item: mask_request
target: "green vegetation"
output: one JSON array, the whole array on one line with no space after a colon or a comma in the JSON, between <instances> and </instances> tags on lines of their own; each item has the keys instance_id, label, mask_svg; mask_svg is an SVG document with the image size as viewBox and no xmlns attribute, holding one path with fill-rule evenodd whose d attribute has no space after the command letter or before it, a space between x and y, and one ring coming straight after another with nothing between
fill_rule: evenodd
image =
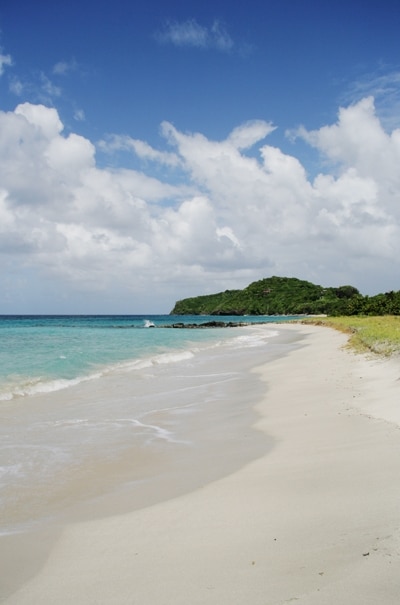
<instances>
[{"instance_id":1,"label":"green vegetation","mask_svg":"<svg viewBox=\"0 0 400 605\"><path fill-rule=\"evenodd\" d=\"M188 298L177 302L171 314L218 315L323 315L327 317L311 317L302 319L302 322L329 326L349 334L349 346L355 351L371 351L382 355L400 354L400 291L392 291L374 296L362 296L356 288L348 285L335 288L327 288L294 278L285 278L272 276L253 283L242 290L229 290L215 294Z\"/></svg>"},{"instance_id":2,"label":"green vegetation","mask_svg":"<svg viewBox=\"0 0 400 605\"><path fill-rule=\"evenodd\" d=\"M297 315L301 314L312 315L325 314L331 316L353 316L365 315L369 316L386 315L400 315L400 291L393 291L371 297L361 295L355 287L348 285L337 287L325 287L295 278L280 277L273 276L252 283L242 290L228 290L215 294L194 297L177 301L171 314L184 315L190 314L199 315Z\"/></svg>"},{"instance_id":3,"label":"green vegetation","mask_svg":"<svg viewBox=\"0 0 400 605\"><path fill-rule=\"evenodd\" d=\"M242 290L228 290L220 293L184 299L177 302L170 314L221 315L285 315L308 314L319 314L340 315L345 314L351 302L355 309L359 302L359 298L363 298L355 287L349 286L343 286L336 288L327 288L299 279L274 276L254 282Z\"/></svg>"},{"instance_id":4,"label":"green vegetation","mask_svg":"<svg viewBox=\"0 0 400 605\"><path fill-rule=\"evenodd\" d=\"M387 356L400 353L400 316L356 317L352 317L345 317L313 318L302 320L302 323L312 323L316 325L323 325L337 329L350 335L348 345L354 350L358 352L370 351Z\"/></svg>"}]
</instances>

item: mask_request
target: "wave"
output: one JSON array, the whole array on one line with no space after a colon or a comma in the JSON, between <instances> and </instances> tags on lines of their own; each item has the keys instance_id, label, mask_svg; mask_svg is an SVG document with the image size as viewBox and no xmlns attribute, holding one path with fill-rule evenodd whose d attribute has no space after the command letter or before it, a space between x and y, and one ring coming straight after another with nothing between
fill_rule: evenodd
<instances>
[{"instance_id":1,"label":"wave","mask_svg":"<svg viewBox=\"0 0 400 605\"><path fill-rule=\"evenodd\" d=\"M121 361L98 367L90 373L69 378L52 378L40 376L35 377L17 376L9 377L7 381L0 385L0 401L10 401L15 399L33 396L39 394L46 394L74 387L84 382L96 380L111 374L126 373L138 371L167 364L174 364L187 361L191 359L200 352L224 347L242 349L263 346L268 339L279 334L276 330L262 329L256 328L249 328L246 332L231 338L213 341L192 343L191 348L181 350L177 349L153 354L145 357Z\"/></svg>"},{"instance_id":2,"label":"wave","mask_svg":"<svg viewBox=\"0 0 400 605\"><path fill-rule=\"evenodd\" d=\"M18 398L32 396L40 393L44 394L62 390L90 380L94 380L101 377L101 373L97 373L86 376L81 376L69 379L45 379L42 377L37 377L31 378L21 377L16 384L3 384L3 392L0 392L0 401L9 401Z\"/></svg>"},{"instance_id":3,"label":"wave","mask_svg":"<svg viewBox=\"0 0 400 605\"><path fill-rule=\"evenodd\" d=\"M67 379L65 378L52 379L41 377L14 377L13 381L8 381L2 385L0 393L0 401L10 401L14 399L55 392L73 387L85 382L99 379L104 376L116 373L126 373L171 363L177 363L191 359L195 354L190 351L186 350L184 351L175 351L167 353L161 353L148 358L143 358L115 363L101 368L90 374Z\"/></svg>"}]
</instances>

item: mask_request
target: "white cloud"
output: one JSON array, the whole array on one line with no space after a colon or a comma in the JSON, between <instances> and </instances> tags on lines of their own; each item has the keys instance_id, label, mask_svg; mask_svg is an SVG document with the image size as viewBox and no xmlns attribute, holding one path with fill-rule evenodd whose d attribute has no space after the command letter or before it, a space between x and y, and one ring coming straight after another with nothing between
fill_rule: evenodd
<instances>
[{"instance_id":1,"label":"white cloud","mask_svg":"<svg viewBox=\"0 0 400 605\"><path fill-rule=\"evenodd\" d=\"M337 124L322 127L320 130L308 132L304 130L298 133L309 143L324 153L331 160L345 166L357 166L358 170L367 175L374 171L380 173L388 161L396 161L397 154L400 150L398 143L399 130L390 136L383 130L380 122L375 113L374 100L371 96L363 99L355 105L340 109ZM392 172L394 166L389 166L388 171ZM382 159L377 166L376 162L380 157Z\"/></svg>"},{"instance_id":2,"label":"white cloud","mask_svg":"<svg viewBox=\"0 0 400 605\"><path fill-rule=\"evenodd\" d=\"M362 99L368 97L373 97L379 117L385 127L390 130L400 126L400 71L396 70L388 71L386 67L382 67L373 72L367 73L361 76L350 84L342 99L343 105L348 105L357 103Z\"/></svg>"},{"instance_id":3,"label":"white cloud","mask_svg":"<svg viewBox=\"0 0 400 605\"><path fill-rule=\"evenodd\" d=\"M14 215L8 206L7 199L8 195L6 191L0 189L0 229L2 233L6 233L13 227L14 223Z\"/></svg>"},{"instance_id":4,"label":"white cloud","mask_svg":"<svg viewBox=\"0 0 400 605\"><path fill-rule=\"evenodd\" d=\"M222 238L225 237L237 248L242 248L242 245L236 236L231 228L227 226L224 227L216 229L216 234L218 238Z\"/></svg>"},{"instance_id":5,"label":"white cloud","mask_svg":"<svg viewBox=\"0 0 400 605\"><path fill-rule=\"evenodd\" d=\"M81 122L85 121L85 114L83 110L81 109L76 109L74 112L74 119L79 122Z\"/></svg>"},{"instance_id":6,"label":"white cloud","mask_svg":"<svg viewBox=\"0 0 400 605\"><path fill-rule=\"evenodd\" d=\"M157 39L163 43L170 43L178 47L193 47L203 49L216 49L225 52L230 51L234 45L233 41L226 29L218 20L214 21L210 28L200 25L194 18L183 22L170 21L166 24L163 30L156 35Z\"/></svg>"},{"instance_id":7,"label":"white cloud","mask_svg":"<svg viewBox=\"0 0 400 605\"><path fill-rule=\"evenodd\" d=\"M216 20L213 24L211 28L211 32L209 37L211 38L211 46L213 45L220 50L225 51L231 50L234 44L232 39L225 28L220 22Z\"/></svg>"},{"instance_id":8,"label":"white cloud","mask_svg":"<svg viewBox=\"0 0 400 605\"><path fill-rule=\"evenodd\" d=\"M376 99L380 97L384 97L389 100L390 100L393 94L397 96L399 94L400 86L400 71L386 71L383 73L368 74L361 78L353 82L346 96L356 99L356 102L368 96L372 96Z\"/></svg>"},{"instance_id":9,"label":"white cloud","mask_svg":"<svg viewBox=\"0 0 400 605\"><path fill-rule=\"evenodd\" d=\"M355 105L340 109L337 122L314 131L300 130L298 134L325 158L325 168L311 182L300 160L267 143L273 128L269 122L253 121L237 126L224 141L212 141L200 133L183 133L166 121L160 130L170 151L159 151L147 143L127 136L111 138L102 146L110 152L127 148L144 161L144 171L98 167L94 143L74 133L65 134L57 110L41 105L21 104L12 112L0 112L0 268L8 275L7 300L13 301L12 282L20 300L25 282L27 302L33 279L42 286L44 311L58 312L57 299L61 294L70 306L63 311L100 312L133 312L168 311L176 299L203 292L213 292L246 285L251 281L271 274L295 276L326 285L353 284L367 294L396 288L400 254L400 173L400 131L386 132L376 115L372 98L366 98ZM165 181L156 178L152 172L152 161L164 166ZM78 292L88 307L72 308ZM0 312L15 312L0 299ZM247 150L258 145L258 154L246 155ZM175 184L177 166L182 184Z\"/></svg>"},{"instance_id":10,"label":"white cloud","mask_svg":"<svg viewBox=\"0 0 400 605\"><path fill-rule=\"evenodd\" d=\"M86 139L73 133L66 138L58 136L50 141L44 154L50 171L59 176L60 180L62 179L72 185L76 182L80 182L81 174L85 175L94 165L94 146Z\"/></svg>"},{"instance_id":11,"label":"white cloud","mask_svg":"<svg viewBox=\"0 0 400 605\"><path fill-rule=\"evenodd\" d=\"M61 96L61 88L53 83L45 74L41 73L40 75L41 89L41 94L47 98L52 99Z\"/></svg>"},{"instance_id":12,"label":"white cloud","mask_svg":"<svg viewBox=\"0 0 400 605\"><path fill-rule=\"evenodd\" d=\"M258 142L262 140L275 130L275 127L270 123L260 120L253 120L239 126L234 129L229 136L229 142L238 149L247 149L254 146Z\"/></svg>"},{"instance_id":13,"label":"white cloud","mask_svg":"<svg viewBox=\"0 0 400 605\"><path fill-rule=\"evenodd\" d=\"M397 202L395 191L399 191L400 183L400 129L396 129L389 133L384 130L380 121L376 115L373 97L367 97L356 104L339 110L339 115L337 123L329 126L325 126L318 130L308 132L304 129L299 131L299 135L323 154L335 165L339 167L339 173L342 179L350 167L356 176L364 182L373 182L376 189L376 204L379 208L387 210L399 217L400 208Z\"/></svg>"},{"instance_id":14,"label":"white cloud","mask_svg":"<svg viewBox=\"0 0 400 605\"><path fill-rule=\"evenodd\" d=\"M68 72L75 71L77 68L77 64L75 60L70 60L72 61L61 61L56 63L53 67L52 73L56 75L64 75L68 73Z\"/></svg>"},{"instance_id":15,"label":"white cloud","mask_svg":"<svg viewBox=\"0 0 400 605\"><path fill-rule=\"evenodd\" d=\"M25 87L21 80L17 77L13 77L10 82L9 87L10 91L17 96L22 96Z\"/></svg>"},{"instance_id":16,"label":"white cloud","mask_svg":"<svg viewBox=\"0 0 400 605\"><path fill-rule=\"evenodd\" d=\"M129 137L130 136L113 135L113 136L99 142L99 148L108 153L120 150L129 150L135 153L139 157L143 159L152 161L169 166L178 166L181 164L181 160L176 154L168 152L161 152L151 147L147 142Z\"/></svg>"},{"instance_id":17,"label":"white cloud","mask_svg":"<svg viewBox=\"0 0 400 605\"><path fill-rule=\"evenodd\" d=\"M19 97L25 96L27 98L34 99L45 105L53 105L55 100L59 99L62 94L62 90L59 86L55 85L51 79L44 73L40 72L31 79L26 78L22 80L17 75L10 79L9 84L9 91Z\"/></svg>"},{"instance_id":18,"label":"white cloud","mask_svg":"<svg viewBox=\"0 0 400 605\"><path fill-rule=\"evenodd\" d=\"M2 54L1 49L0 50L0 76L2 76L4 72L4 68L8 66L12 66L13 65L13 61L11 55L7 54L8 55Z\"/></svg>"},{"instance_id":19,"label":"white cloud","mask_svg":"<svg viewBox=\"0 0 400 605\"><path fill-rule=\"evenodd\" d=\"M67 62L64 62L60 61L53 66L53 74L62 75L64 75L69 70L69 66Z\"/></svg>"},{"instance_id":20,"label":"white cloud","mask_svg":"<svg viewBox=\"0 0 400 605\"><path fill-rule=\"evenodd\" d=\"M25 103L18 105L15 111L15 115L19 115L24 117L31 128L35 131L39 132L45 138L49 140L53 139L59 135L63 129L63 125L59 117L57 110L53 108L49 108L42 105L35 105L28 103Z\"/></svg>"}]
</instances>

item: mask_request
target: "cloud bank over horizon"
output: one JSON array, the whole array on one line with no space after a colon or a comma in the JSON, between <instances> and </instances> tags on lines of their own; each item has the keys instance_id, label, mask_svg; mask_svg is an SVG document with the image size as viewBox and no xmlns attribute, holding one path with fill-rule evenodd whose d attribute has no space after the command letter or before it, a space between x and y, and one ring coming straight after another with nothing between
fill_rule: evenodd
<instances>
[{"instance_id":1,"label":"cloud bank over horizon","mask_svg":"<svg viewBox=\"0 0 400 605\"><path fill-rule=\"evenodd\" d=\"M260 119L237 125L226 139L215 142L199 132L182 132L170 122L162 123L160 149L127 134L115 135L97 143L73 132L66 134L56 108L25 102L9 112L0 111L0 260L3 279L0 312L88 312L168 312L177 298L247 286L249 282L271 275L292 276L329 286L352 284L366 295L399 288L394 281L400 257L400 129L385 130L375 111L373 96L339 109L336 122L311 131L303 127L287 133L294 141L298 140L314 149L320 161L320 170L311 177L299 159L267 143L276 126ZM113 153L130 153L140 168L113 168ZM32 309L23 305L29 291ZM100 165L97 153L109 159Z\"/></svg>"}]
</instances>

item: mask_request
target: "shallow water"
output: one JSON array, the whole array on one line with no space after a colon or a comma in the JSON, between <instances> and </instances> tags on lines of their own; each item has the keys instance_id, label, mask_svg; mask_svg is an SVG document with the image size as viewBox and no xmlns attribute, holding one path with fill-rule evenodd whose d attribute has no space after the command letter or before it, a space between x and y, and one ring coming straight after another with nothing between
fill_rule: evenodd
<instances>
[{"instance_id":1,"label":"shallow water","mask_svg":"<svg viewBox=\"0 0 400 605\"><path fill-rule=\"evenodd\" d=\"M28 341L32 358L35 339L40 342L38 360L21 363L16 374L20 385L30 383L34 388L17 391L0 402L0 515L3 535L35 528L50 521L65 519L71 514L100 515L141 506L160 497L161 492L166 497L217 478L264 452L272 444L250 428L256 417L252 407L266 387L249 372L252 367L286 352L295 345L279 335L279 327L254 325L245 328L201 330L143 329L121 329L121 325L111 327L64 325L41 325L35 318L29 326L13 328L22 331L16 350L20 352ZM44 358L54 359L62 351L66 359L74 355L74 369L59 371L55 364L45 364ZM80 366L76 361L77 351L81 351L83 361ZM43 372L35 374L41 363Z\"/></svg>"},{"instance_id":2,"label":"shallow water","mask_svg":"<svg viewBox=\"0 0 400 605\"><path fill-rule=\"evenodd\" d=\"M193 346L230 339L236 335L230 330L212 329L186 330L163 328L179 322L200 324L217 318L208 316L163 316L0 316L0 401L42 392L56 391L85 380L95 379L118 366L126 364L151 365L155 363L168 363L188 354ZM273 317L223 317L224 321L238 323L245 321L256 325L260 322L276 322L279 318ZM154 325L156 329L147 328Z\"/></svg>"}]
</instances>

